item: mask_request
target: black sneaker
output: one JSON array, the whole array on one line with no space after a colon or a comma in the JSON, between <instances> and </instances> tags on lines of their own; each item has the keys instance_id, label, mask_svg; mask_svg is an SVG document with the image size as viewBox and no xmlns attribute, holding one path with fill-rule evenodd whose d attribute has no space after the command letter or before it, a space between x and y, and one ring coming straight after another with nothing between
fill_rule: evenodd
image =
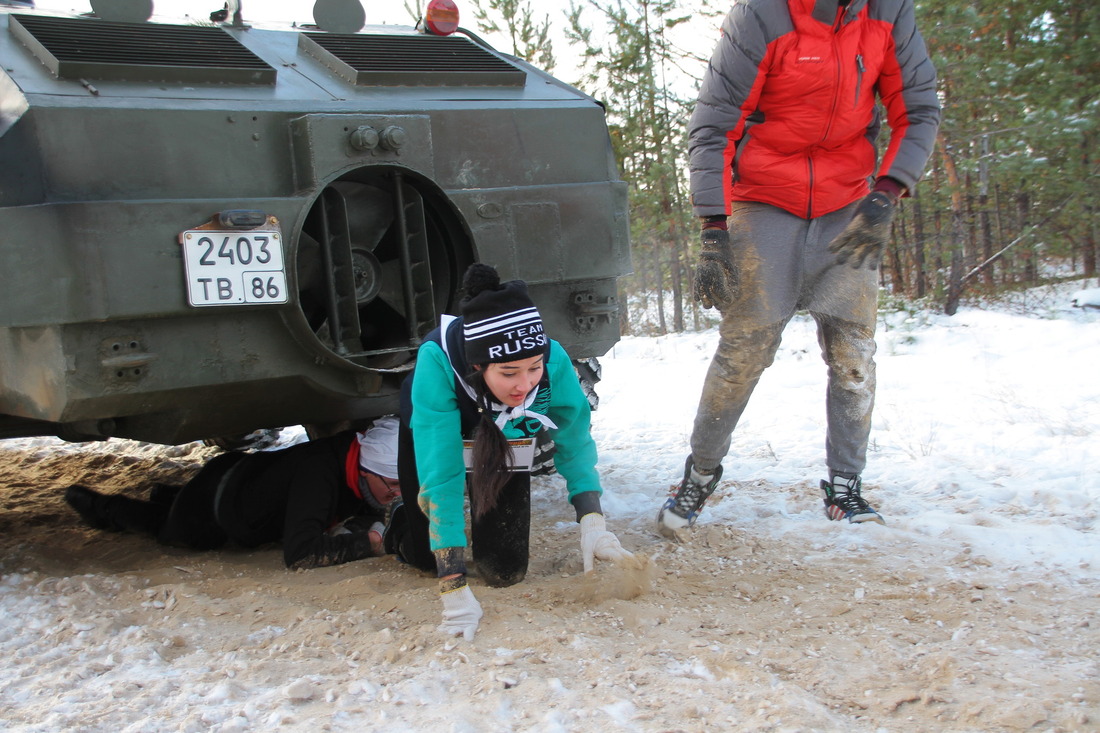
<instances>
[{"instance_id":1,"label":"black sneaker","mask_svg":"<svg viewBox=\"0 0 1100 733\"><path fill-rule=\"evenodd\" d=\"M722 465L717 466L713 474L708 475L706 483L699 482L693 476L693 463L690 455L686 461L684 477L676 493L667 500L659 512L657 519L658 530L661 535L677 540L679 531L690 527L694 524L705 502L714 491L722 475Z\"/></svg>"},{"instance_id":2,"label":"black sneaker","mask_svg":"<svg viewBox=\"0 0 1100 733\"><path fill-rule=\"evenodd\" d=\"M153 484L149 489L148 497L150 502L167 505L171 505L179 494L183 487L179 485L162 483L157 482Z\"/></svg>"},{"instance_id":3,"label":"black sneaker","mask_svg":"<svg viewBox=\"0 0 1100 733\"><path fill-rule=\"evenodd\" d=\"M838 521L846 519L851 523L876 522L885 526L885 522L881 515L864 500L861 494L861 481L860 477L845 478L840 476L833 476L831 482L822 480L820 485L825 494L824 503L825 514L831 520Z\"/></svg>"},{"instance_id":4,"label":"black sneaker","mask_svg":"<svg viewBox=\"0 0 1100 733\"><path fill-rule=\"evenodd\" d=\"M107 514L106 505L108 497L96 491L81 485L71 485L66 489L64 497L66 502L79 514L86 524L96 529L111 531L119 531L119 529Z\"/></svg>"},{"instance_id":5,"label":"black sneaker","mask_svg":"<svg viewBox=\"0 0 1100 733\"><path fill-rule=\"evenodd\" d=\"M406 517L402 497L397 497L388 504L386 511L385 522L382 534L384 553L397 555L399 559L404 560L400 553L400 544L405 533Z\"/></svg>"}]
</instances>

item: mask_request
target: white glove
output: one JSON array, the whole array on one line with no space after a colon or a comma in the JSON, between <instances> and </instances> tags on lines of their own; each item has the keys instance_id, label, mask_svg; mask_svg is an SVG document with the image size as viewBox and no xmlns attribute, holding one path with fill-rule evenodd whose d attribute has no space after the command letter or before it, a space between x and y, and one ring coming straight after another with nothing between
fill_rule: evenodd
<instances>
[{"instance_id":1,"label":"white glove","mask_svg":"<svg viewBox=\"0 0 1100 733\"><path fill-rule=\"evenodd\" d=\"M441 593L441 598L443 605L443 622L437 629L451 636L462 636L468 641L472 641L479 625L479 621L483 614L481 607L468 585L464 585L459 588Z\"/></svg>"},{"instance_id":2,"label":"white glove","mask_svg":"<svg viewBox=\"0 0 1100 733\"><path fill-rule=\"evenodd\" d=\"M618 561L633 557L632 553L625 550L615 535L606 529L606 523L603 515L593 512L582 517L580 521L581 537L581 543L585 573L592 572L595 558L606 561Z\"/></svg>"}]
</instances>

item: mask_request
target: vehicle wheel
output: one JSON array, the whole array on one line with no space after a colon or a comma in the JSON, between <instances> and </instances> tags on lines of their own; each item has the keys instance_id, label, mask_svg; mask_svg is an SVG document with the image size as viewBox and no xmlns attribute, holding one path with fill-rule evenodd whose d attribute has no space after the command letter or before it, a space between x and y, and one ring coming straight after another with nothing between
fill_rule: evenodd
<instances>
[{"instance_id":1,"label":"vehicle wheel","mask_svg":"<svg viewBox=\"0 0 1100 733\"><path fill-rule=\"evenodd\" d=\"M541 429L536 436L535 455L532 464L531 475L535 476L550 475L556 473L556 468L554 464L553 457L556 452L556 445L546 429Z\"/></svg>"},{"instance_id":2,"label":"vehicle wheel","mask_svg":"<svg viewBox=\"0 0 1100 733\"><path fill-rule=\"evenodd\" d=\"M573 362L580 384L592 410L598 409L599 398L594 385L602 379L602 369L596 357L578 360ZM546 429L541 429L536 438L535 456L531 472L533 476L550 475L556 472L553 458L556 451L556 445Z\"/></svg>"},{"instance_id":3,"label":"vehicle wheel","mask_svg":"<svg viewBox=\"0 0 1100 733\"><path fill-rule=\"evenodd\" d=\"M573 364L582 388L588 400L591 410L595 411L599 404L599 397L594 387L602 378L602 368L595 356L584 359L574 360Z\"/></svg>"}]
</instances>

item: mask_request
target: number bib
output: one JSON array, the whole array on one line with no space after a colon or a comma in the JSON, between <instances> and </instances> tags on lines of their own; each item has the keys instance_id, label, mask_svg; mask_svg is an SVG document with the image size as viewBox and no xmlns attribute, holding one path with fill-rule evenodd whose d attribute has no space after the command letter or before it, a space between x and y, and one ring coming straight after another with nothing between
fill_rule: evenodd
<instances>
[{"instance_id":1,"label":"number bib","mask_svg":"<svg viewBox=\"0 0 1100 733\"><path fill-rule=\"evenodd\" d=\"M513 439L507 440L511 453L511 464L508 470L512 472L530 472L534 463L536 436L527 438ZM467 472L472 471L472 452L474 440L463 440L463 455Z\"/></svg>"}]
</instances>

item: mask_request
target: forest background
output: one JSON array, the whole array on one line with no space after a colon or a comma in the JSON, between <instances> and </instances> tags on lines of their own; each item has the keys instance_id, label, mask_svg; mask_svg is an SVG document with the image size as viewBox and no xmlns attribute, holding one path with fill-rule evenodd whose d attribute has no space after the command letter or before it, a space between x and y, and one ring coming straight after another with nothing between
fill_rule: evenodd
<instances>
[{"instance_id":1,"label":"forest background","mask_svg":"<svg viewBox=\"0 0 1100 733\"><path fill-rule=\"evenodd\" d=\"M917 21L937 70L944 117L924 180L900 208L881 274L883 308L933 307L952 315L962 299L989 296L1053 281L1097 276L1100 94L1100 11L1093 4L1058 0L916 0ZM512 42L507 51L563 78L604 103L623 179L629 183L634 275L622 280L624 334L658 334L706 327L713 317L691 300L691 280L699 227L692 217L686 182L686 131L699 81L719 35L719 24L730 6L727 0L700 3L677 0L572 0L564 19L527 0L472 0L477 30ZM576 69L558 69L560 55ZM890 139L885 125L880 146Z\"/></svg>"},{"instance_id":2,"label":"forest background","mask_svg":"<svg viewBox=\"0 0 1100 733\"><path fill-rule=\"evenodd\" d=\"M1055 281L1096 277L1100 242L1100 52L1100 11L1094 3L1063 0L915 0L918 24L937 70L944 119L923 181L900 208L880 274L883 310L939 310L953 315L962 300L995 296ZM706 328L718 320L714 311L704 311L689 297L700 228L692 216L687 187L686 133L697 90L731 0L458 0L461 26L587 93L604 104L622 178L629 184L633 275L620 279L623 334L652 335ZM311 0L245 0L240 4L248 20L305 18L314 4ZM416 23L427 0L387 2L363 1L368 23ZM205 13L222 0L156 0L157 13ZM37 0L40 8L87 10L87 0ZM885 147L890 131L884 126L879 145Z\"/></svg>"}]
</instances>

